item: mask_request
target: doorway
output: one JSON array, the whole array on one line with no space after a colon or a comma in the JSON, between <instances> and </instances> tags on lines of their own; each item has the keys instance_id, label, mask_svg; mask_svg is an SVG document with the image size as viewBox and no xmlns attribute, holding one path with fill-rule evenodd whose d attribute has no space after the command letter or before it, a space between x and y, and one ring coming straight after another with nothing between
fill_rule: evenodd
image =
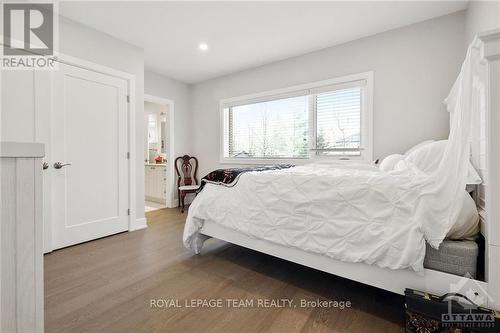
<instances>
[{"instance_id":1,"label":"doorway","mask_svg":"<svg viewBox=\"0 0 500 333\"><path fill-rule=\"evenodd\" d=\"M174 180L173 161L174 157L173 148L173 111L174 105L172 101L154 96L145 95L144 100L144 150L145 204L145 212L148 212L160 209L174 206L174 193L173 188Z\"/></svg>"},{"instance_id":2,"label":"doorway","mask_svg":"<svg viewBox=\"0 0 500 333\"><path fill-rule=\"evenodd\" d=\"M43 172L43 187L44 253L54 250L132 229L136 214L129 203L135 202L135 186L129 186L130 182L135 182L135 168L131 167L130 158L131 148L136 146L134 131L129 131L128 126L134 126L134 108L132 91L136 80L132 75L65 55L60 54L58 59L59 67L58 71L40 71L34 73L34 104L36 109L35 130L36 141L44 143L46 148Z\"/></svg>"}]
</instances>

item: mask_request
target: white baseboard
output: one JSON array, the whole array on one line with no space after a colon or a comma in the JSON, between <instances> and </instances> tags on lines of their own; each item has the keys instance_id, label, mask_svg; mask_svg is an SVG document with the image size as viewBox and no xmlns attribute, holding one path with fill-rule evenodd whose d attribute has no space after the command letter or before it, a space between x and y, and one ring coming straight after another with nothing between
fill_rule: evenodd
<instances>
[{"instance_id":1,"label":"white baseboard","mask_svg":"<svg viewBox=\"0 0 500 333\"><path fill-rule=\"evenodd\" d=\"M185 198L185 205L187 205L191 204L195 197L195 195L193 194L188 194ZM168 208L177 208L179 204L179 200L178 198L174 198L172 201L172 205L171 206L167 205Z\"/></svg>"},{"instance_id":2,"label":"white baseboard","mask_svg":"<svg viewBox=\"0 0 500 333\"><path fill-rule=\"evenodd\" d=\"M187 205L191 204L195 197L195 195L193 194L188 194L185 198L185 205ZM169 208L174 208L178 207L179 203L179 198L178 200L177 198L173 200L173 207L171 207Z\"/></svg>"},{"instance_id":3,"label":"white baseboard","mask_svg":"<svg viewBox=\"0 0 500 333\"><path fill-rule=\"evenodd\" d=\"M130 231L134 231L142 229L147 228L147 221L145 217L143 218L136 219L135 223L132 224L129 230Z\"/></svg>"},{"instance_id":4,"label":"white baseboard","mask_svg":"<svg viewBox=\"0 0 500 333\"><path fill-rule=\"evenodd\" d=\"M169 208L174 208L178 207L178 199L174 199L171 204L172 205L166 206Z\"/></svg>"}]
</instances>

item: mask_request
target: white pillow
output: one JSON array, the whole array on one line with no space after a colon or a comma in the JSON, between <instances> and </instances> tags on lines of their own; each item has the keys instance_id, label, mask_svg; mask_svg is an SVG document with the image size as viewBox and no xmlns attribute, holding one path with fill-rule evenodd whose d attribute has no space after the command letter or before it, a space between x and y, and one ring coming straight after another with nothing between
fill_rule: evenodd
<instances>
[{"instance_id":1,"label":"white pillow","mask_svg":"<svg viewBox=\"0 0 500 333\"><path fill-rule=\"evenodd\" d=\"M426 140L414 146L407 151L404 155L405 156L407 156L414 151L424 146L433 142L435 142L435 140Z\"/></svg>"},{"instance_id":2,"label":"white pillow","mask_svg":"<svg viewBox=\"0 0 500 333\"><path fill-rule=\"evenodd\" d=\"M423 172L428 173L433 171L437 169L442 158L447 144L448 140L441 140L422 145L415 149L405 156L405 160L412 163ZM480 177L477 172L469 161L467 179L466 184L480 184L482 181Z\"/></svg>"},{"instance_id":3,"label":"white pillow","mask_svg":"<svg viewBox=\"0 0 500 333\"><path fill-rule=\"evenodd\" d=\"M448 233L446 238L453 239L462 239L475 236L479 231L479 215L474 201L468 193L465 193L463 201L460 212L457 219Z\"/></svg>"},{"instance_id":4,"label":"white pillow","mask_svg":"<svg viewBox=\"0 0 500 333\"><path fill-rule=\"evenodd\" d=\"M389 155L383 159L379 166L379 169L386 172L394 170L395 165L400 161L404 159L404 156L400 154L391 154L393 155Z\"/></svg>"},{"instance_id":5,"label":"white pillow","mask_svg":"<svg viewBox=\"0 0 500 333\"><path fill-rule=\"evenodd\" d=\"M447 140L442 140L429 143L425 145L420 146L415 149L412 148L410 152L405 155L405 161L410 162L416 166L420 170L426 173L432 172L437 169L442 158L447 144Z\"/></svg>"}]
</instances>

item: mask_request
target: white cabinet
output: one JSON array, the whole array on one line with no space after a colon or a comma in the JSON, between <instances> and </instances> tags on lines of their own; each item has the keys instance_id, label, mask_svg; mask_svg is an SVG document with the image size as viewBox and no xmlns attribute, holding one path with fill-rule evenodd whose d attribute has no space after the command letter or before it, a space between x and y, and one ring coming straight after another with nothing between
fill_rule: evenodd
<instances>
[{"instance_id":1,"label":"white cabinet","mask_svg":"<svg viewBox=\"0 0 500 333\"><path fill-rule=\"evenodd\" d=\"M43 332L44 327L43 296L43 252L42 177L42 158L44 154L43 144L2 142L0 146L0 174L1 192L0 210L1 214L0 235L0 261L1 265L0 284L0 332Z\"/></svg>"},{"instance_id":2,"label":"white cabinet","mask_svg":"<svg viewBox=\"0 0 500 333\"><path fill-rule=\"evenodd\" d=\"M162 203L166 202L166 165L159 165L145 164L145 192L146 200Z\"/></svg>"}]
</instances>

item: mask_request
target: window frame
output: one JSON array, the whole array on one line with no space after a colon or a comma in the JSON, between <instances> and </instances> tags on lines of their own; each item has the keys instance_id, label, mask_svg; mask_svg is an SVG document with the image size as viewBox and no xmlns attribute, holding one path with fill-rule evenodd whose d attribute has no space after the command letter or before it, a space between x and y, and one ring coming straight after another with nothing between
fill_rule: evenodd
<instances>
[{"instance_id":1,"label":"window frame","mask_svg":"<svg viewBox=\"0 0 500 333\"><path fill-rule=\"evenodd\" d=\"M262 164L285 163L304 164L316 161L347 160L354 160L368 162L373 161L373 81L374 75L373 71L369 71L305 84L248 95L219 100L219 107L219 163L224 164ZM224 128L224 109L231 106L261 102L300 95L305 94L309 96L308 132L309 158L237 158L224 156L225 145ZM315 150L317 133L316 114L316 106L314 100L311 96L316 95L315 90L330 87L334 90L355 85L359 81L366 82L362 88L361 111L361 156L348 156L322 155Z\"/></svg>"}]
</instances>

